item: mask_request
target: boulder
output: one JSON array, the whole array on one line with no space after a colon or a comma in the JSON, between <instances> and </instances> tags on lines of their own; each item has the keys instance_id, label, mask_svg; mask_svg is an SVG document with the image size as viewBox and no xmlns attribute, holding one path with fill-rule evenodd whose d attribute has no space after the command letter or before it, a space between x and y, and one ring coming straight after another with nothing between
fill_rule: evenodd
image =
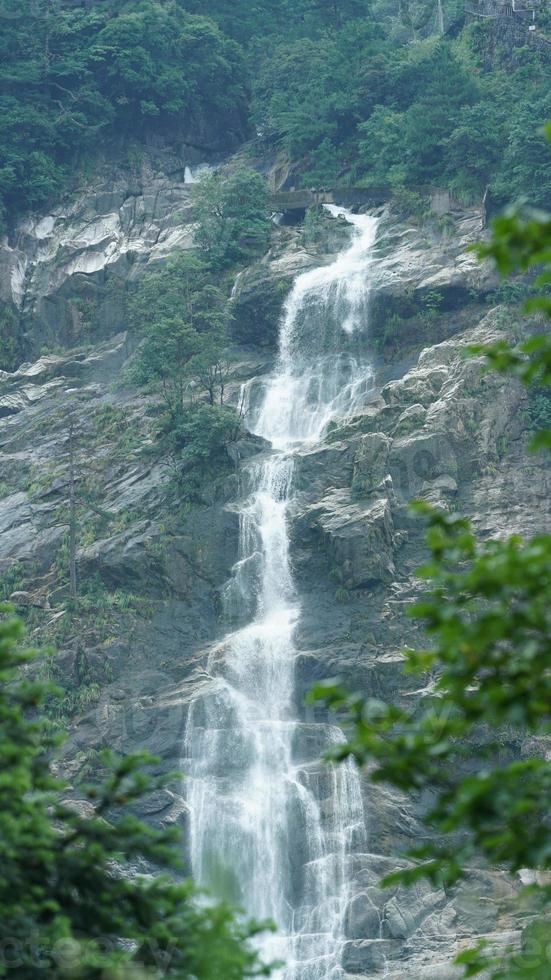
<instances>
[{"instance_id":1,"label":"boulder","mask_svg":"<svg viewBox=\"0 0 551 980\"><path fill-rule=\"evenodd\" d=\"M356 975L369 976L376 974L387 975L388 960L395 957L399 948L397 944L390 940L375 938L376 939L347 941L344 947L342 959L343 968L349 973Z\"/></svg>"},{"instance_id":2,"label":"boulder","mask_svg":"<svg viewBox=\"0 0 551 980\"><path fill-rule=\"evenodd\" d=\"M348 903L345 915L345 933L348 939L361 940L379 938L381 934L381 917L380 910L374 905L367 892L359 892Z\"/></svg>"},{"instance_id":3,"label":"boulder","mask_svg":"<svg viewBox=\"0 0 551 980\"><path fill-rule=\"evenodd\" d=\"M295 457L293 481L297 490L311 498L319 498L330 488L340 488L349 487L352 481L354 462L354 449L347 441L322 444L301 450Z\"/></svg>"},{"instance_id":4,"label":"boulder","mask_svg":"<svg viewBox=\"0 0 551 980\"><path fill-rule=\"evenodd\" d=\"M78 568L82 575L86 577L98 572L105 584L112 590L121 589L128 593L160 597L164 591L164 582L163 567L159 557L148 554L148 546L151 539L151 532L146 522L139 522L129 530L96 541L88 547L81 550L78 555Z\"/></svg>"},{"instance_id":5,"label":"boulder","mask_svg":"<svg viewBox=\"0 0 551 980\"><path fill-rule=\"evenodd\" d=\"M466 250L467 245L480 239L484 226L484 216L480 207L455 212L451 218L452 228L443 236L432 226L415 227L399 222L390 210L380 224L377 260L373 268L373 288L370 307L370 337L377 350L387 356L441 340L467 326L465 315L469 308L486 300L497 285L497 277L490 263L479 263L474 255Z\"/></svg>"},{"instance_id":6,"label":"boulder","mask_svg":"<svg viewBox=\"0 0 551 980\"><path fill-rule=\"evenodd\" d=\"M393 430L394 436L407 434L415 430L423 427L427 414L426 408L420 404L416 403L407 407L399 417Z\"/></svg>"},{"instance_id":7,"label":"boulder","mask_svg":"<svg viewBox=\"0 0 551 980\"><path fill-rule=\"evenodd\" d=\"M444 367L437 366L429 368L417 368L398 380L389 382L382 390L383 397L389 406L404 408L409 408L415 406L421 407L431 403L448 377L448 370Z\"/></svg>"},{"instance_id":8,"label":"boulder","mask_svg":"<svg viewBox=\"0 0 551 980\"><path fill-rule=\"evenodd\" d=\"M376 582L389 582L395 573L393 554L393 525L391 504L387 496L363 503L353 501L348 490L333 490L326 494L321 501L308 507L304 515L299 519L298 526L313 529L320 533L325 543L331 562L337 567L341 584L347 589L365 588Z\"/></svg>"}]
</instances>

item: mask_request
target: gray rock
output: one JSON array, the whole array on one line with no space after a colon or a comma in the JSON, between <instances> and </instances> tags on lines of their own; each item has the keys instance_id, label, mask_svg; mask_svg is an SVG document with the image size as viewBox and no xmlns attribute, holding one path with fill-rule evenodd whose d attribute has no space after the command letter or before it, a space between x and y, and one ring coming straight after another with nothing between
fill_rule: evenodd
<instances>
[{"instance_id":1,"label":"gray rock","mask_svg":"<svg viewBox=\"0 0 551 980\"><path fill-rule=\"evenodd\" d=\"M354 451L348 442L330 442L332 443L318 445L314 448L304 449L297 454L295 462L294 479L294 484L298 490L303 492L307 499L318 499L328 488L341 488L350 486L352 480Z\"/></svg>"},{"instance_id":2,"label":"gray rock","mask_svg":"<svg viewBox=\"0 0 551 980\"><path fill-rule=\"evenodd\" d=\"M490 263L481 264L466 249L467 245L480 239L484 225L484 217L480 209L453 214L454 226L447 237L441 237L432 229L406 226L389 212L381 224L378 245L378 257L373 269L374 286L370 308L370 334L380 349L403 350L440 340L466 326L464 313L474 301L486 300L498 283ZM432 313L436 304L437 316Z\"/></svg>"},{"instance_id":3,"label":"gray rock","mask_svg":"<svg viewBox=\"0 0 551 980\"><path fill-rule=\"evenodd\" d=\"M381 917L380 910L374 905L367 892L359 892L348 903L345 916L345 933L348 939L360 940L379 938L381 934Z\"/></svg>"},{"instance_id":4,"label":"gray rock","mask_svg":"<svg viewBox=\"0 0 551 980\"><path fill-rule=\"evenodd\" d=\"M278 328L285 298L291 287L293 280L298 273L319 264L319 258L296 246L280 255L269 255L260 262L239 274L236 280L232 296L233 316L232 332L234 337L238 342L260 347L276 347L278 339Z\"/></svg>"},{"instance_id":5,"label":"gray rock","mask_svg":"<svg viewBox=\"0 0 551 980\"><path fill-rule=\"evenodd\" d=\"M401 379L389 382L382 390L382 395L389 406L411 409L413 406L418 413L418 408L433 401L435 396L440 390L443 384L448 379L448 372L445 367L435 366L436 367L420 368L407 374Z\"/></svg>"},{"instance_id":6,"label":"gray rock","mask_svg":"<svg viewBox=\"0 0 551 980\"><path fill-rule=\"evenodd\" d=\"M325 542L331 561L337 566L342 583L346 589L364 588L379 581L390 581L394 573L393 548L393 524L391 506L387 497L364 503L354 502L348 491L334 490L325 495L319 503L310 506L298 523L299 527L304 526L317 530Z\"/></svg>"},{"instance_id":7,"label":"gray rock","mask_svg":"<svg viewBox=\"0 0 551 980\"><path fill-rule=\"evenodd\" d=\"M350 941L345 943L342 960L343 967L346 971L355 975L370 976L374 974L384 974L388 965L388 960L396 954L398 947L392 941L383 939L370 939L372 940Z\"/></svg>"},{"instance_id":8,"label":"gray rock","mask_svg":"<svg viewBox=\"0 0 551 980\"><path fill-rule=\"evenodd\" d=\"M388 464L391 439L382 432L373 432L365 435L360 438L354 459L353 481L352 486L356 492L368 492L382 482L389 471Z\"/></svg>"},{"instance_id":9,"label":"gray rock","mask_svg":"<svg viewBox=\"0 0 551 980\"><path fill-rule=\"evenodd\" d=\"M422 427L425 421L427 413L426 409L421 404L414 404L405 409L399 417L393 431L393 435L404 435Z\"/></svg>"},{"instance_id":10,"label":"gray rock","mask_svg":"<svg viewBox=\"0 0 551 980\"><path fill-rule=\"evenodd\" d=\"M415 928L415 920L409 909L405 906L399 904L395 896L385 905L384 914L384 930L391 938L398 939L407 939L413 932Z\"/></svg>"},{"instance_id":11,"label":"gray rock","mask_svg":"<svg viewBox=\"0 0 551 980\"><path fill-rule=\"evenodd\" d=\"M23 219L15 233L15 248L4 244L0 247L1 299L24 314L34 350L48 342L73 346L92 336L97 339L116 332L124 315L123 295L125 279L138 279L148 265L164 261L177 249L190 248L193 243L193 218L191 206L191 185L186 182L185 168L198 163L196 151L184 148L179 158L160 152L144 152L140 173L115 169L108 164L80 192L70 204L57 207L49 216Z\"/></svg>"}]
</instances>

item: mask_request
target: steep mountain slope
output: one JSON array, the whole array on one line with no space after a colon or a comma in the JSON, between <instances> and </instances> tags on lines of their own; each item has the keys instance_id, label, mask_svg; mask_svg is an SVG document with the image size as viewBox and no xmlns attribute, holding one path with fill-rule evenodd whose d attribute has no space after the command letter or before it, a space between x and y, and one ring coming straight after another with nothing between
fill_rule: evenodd
<instances>
[{"instance_id":1,"label":"steep mountain slope","mask_svg":"<svg viewBox=\"0 0 551 980\"><path fill-rule=\"evenodd\" d=\"M206 665L213 644L226 631L220 597L238 557L240 473L244 459L267 449L259 438L243 438L220 463L219 473L190 499L175 480L171 458L161 453L153 436L158 399L131 386L125 373L137 341L126 332L123 292L150 265L192 242L192 214L185 168L199 161L181 161L175 177L149 158L138 171L88 184L70 208L20 226L14 246L4 248L4 288L9 288L30 328L29 349L56 343L58 350L1 377L0 560L2 591L27 619L33 641L50 640L60 651L46 667L65 689L64 701L50 704L51 716L70 727L64 763L75 783L95 765L96 751L106 745L127 751L143 746L159 754L165 772L181 765L189 703L214 684ZM461 356L467 343L515 333L519 322L514 308L496 304L495 282L463 249L483 231L480 212L455 210L440 224L434 217L416 224L385 211L381 216L368 317L357 337L358 350L374 364L369 400L348 419L334 422L318 444L303 448L296 457L296 497L290 517L291 560L303 612L296 629L298 697L315 679L337 674L364 691L398 700L421 696L401 675L401 646L414 642L415 629L404 613L421 586L414 572L423 554L422 529L408 515L407 500L414 495L470 513L482 535L547 528L550 468L525 450L532 412L526 394L512 382L481 373L479 363ZM396 864L395 850L424 834L419 819L424 803L369 785L364 794L367 842L348 859L351 894L345 913L345 975L447 980L454 951L481 933L499 945L518 935L520 914L509 907L515 885L499 873L475 868L464 885L450 894L419 885L410 893L379 888L379 875ZM335 218L329 242L307 243L301 228L274 228L271 253L239 275L234 292L234 337L248 344L234 349L227 395L237 405L242 382L258 392L272 365L281 302L296 272L327 262L349 234ZM303 737L296 760L317 782L323 809L335 805L327 772L320 764L314 717L303 713ZM150 820L187 824L186 780L146 799L140 809ZM77 471L79 603L69 599L67 545L71 462Z\"/></svg>"}]
</instances>

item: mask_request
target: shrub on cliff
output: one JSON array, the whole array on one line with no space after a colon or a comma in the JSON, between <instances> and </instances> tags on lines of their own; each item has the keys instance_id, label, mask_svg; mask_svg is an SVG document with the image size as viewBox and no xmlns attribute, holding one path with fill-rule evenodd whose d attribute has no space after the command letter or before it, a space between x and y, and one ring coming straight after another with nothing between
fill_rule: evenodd
<instances>
[{"instance_id":1,"label":"shrub on cliff","mask_svg":"<svg viewBox=\"0 0 551 980\"><path fill-rule=\"evenodd\" d=\"M194 213L197 223L195 241L204 254L211 267L219 268L253 257L266 249L270 230L270 219L268 207L268 190L266 182L260 174L252 170L242 169L227 177L216 173L205 174L194 187Z\"/></svg>"},{"instance_id":2,"label":"shrub on cliff","mask_svg":"<svg viewBox=\"0 0 551 980\"><path fill-rule=\"evenodd\" d=\"M179 470L189 475L190 468L196 468L198 481L213 461L229 462L225 450L242 432L242 419L236 411L224 404L225 385L230 370L226 355L227 342L228 306L224 293L214 285L212 271L204 261L192 252L182 253L166 267L148 277L142 282L132 303L132 320L143 338L129 371L130 379L139 384L146 384L160 393L164 409L159 421L158 436Z\"/></svg>"},{"instance_id":3,"label":"shrub on cliff","mask_svg":"<svg viewBox=\"0 0 551 980\"><path fill-rule=\"evenodd\" d=\"M130 370L131 379L140 384L152 384L160 389L168 413L174 418L182 411L185 393L192 387L206 393L212 404L222 392L225 379L224 349L227 342L226 334L229 317L228 305L224 294L214 283L211 270L194 252L185 252L178 255L164 268L144 278L131 302L131 323L143 339Z\"/></svg>"},{"instance_id":4,"label":"shrub on cliff","mask_svg":"<svg viewBox=\"0 0 551 980\"><path fill-rule=\"evenodd\" d=\"M203 466L219 458L222 452L238 438L242 430L241 417L229 406L212 405L204 402L194 404L181 414L170 431L171 444L182 450L183 461Z\"/></svg>"}]
</instances>

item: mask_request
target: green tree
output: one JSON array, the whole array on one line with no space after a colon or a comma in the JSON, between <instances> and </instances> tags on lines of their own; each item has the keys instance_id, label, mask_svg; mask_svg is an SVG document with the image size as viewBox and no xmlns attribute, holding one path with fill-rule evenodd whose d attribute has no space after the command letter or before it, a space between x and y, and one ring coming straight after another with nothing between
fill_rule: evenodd
<instances>
[{"instance_id":1,"label":"green tree","mask_svg":"<svg viewBox=\"0 0 551 980\"><path fill-rule=\"evenodd\" d=\"M115 106L118 122L131 130L138 124L150 124L152 120L176 122L183 133L189 133L192 126L211 115L213 123L227 127L235 126L237 139L245 135L242 119L246 108L246 94L244 86L244 68L239 47L221 34L212 21L199 17L192 17L176 4L159 4L145 1L109 19L95 39L89 55L100 89Z\"/></svg>"},{"instance_id":2,"label":"green tree","mask_svg":"<svg viewBox=\"0 0 551 980\"><path fill-rule=\"evenodd\" d=\"M293 158L305 157L306 167L310 162L309 154L318 154L323 143L322 155L326 160L332 144L335 159L340 158L343 147L353 151L357 124L373 109L377 86L369 75L375 75L388 45L381 28L370 18L363 20L346 21L339 31L324 34L322 39L316 36L302 37L280 43L263 61L255 77L253 88L253 117L264 138L277 141ZM351 151L348 167L355 156Z\"/></svg>"},{"instance_id":3,"label":"green tree","mask_svg":"<svg viewBox=\"0 0 551 980\"><path fill-rule=\"evenodd\" d=\"M512 872L525 868L546 872L551 868L551 826L549 820L551 764L544 752L550 730L551 678L551 535L541 534L525 540L518 536L479 543L467 519L417 504L428 516L429 560L419 573L431 582L431 589L410 611L425 624L433 643L426 650L405 650L406 670L426 675L432 691L415 709L404 709L345 691L338 682L317 686L312 695L340 712L351 739L336 751L338 759L352 755L361 766L370 761L368 779L387 781L405 791L429 790L434 800L426 817L434 839L408 852L414 863L385 880L408 884L423 876L448 886L459 880L475 857ZM491 242L478 248L480 256L493 257L502 273L544 266L536 283L546 287L551 281L551 215L511 212L496 219ZM524 930L521 950L507 957L489 962L481 949L464 951L457 959L472 977L490 964L498 980L545 980L550 972L551 922L548 916L534 919ZM551 386L551 336L547 333L533 336L514 348L504 342L474 351L485 356L490 366L541 388ZM549 910L551 886L540 881L530 888L535 911ZM511 749L528 735L541 750L518 758ZM551 297L544 295L527 301L527 309L541 309L551 318ZM538 445L551 446L550 429L539 434Z\"/></svg>"},{"instance_id":4,"label":"green tree","mask_svg":"<svg viewBox=\"0 0 551 980\"><path fill-rule=\"evenodd\" d=\"M394 180L400 178L407 183L420 185L447 178L448 141L461 119L466 107L476 101L477 93L476 84L455 56L446 41L435 45L432 41L423 45L418 53L404 57L388 68L388 77L393 83L391 103L376 107L366 122L359 125L360 140L359 147L360 163L367 172L371 182L387 183L389 174Z\"/></svg>"},{"instance_id":5,"label":"green tree","mask_svg":"<svg viewBox=\"0 0 551 980\"><path fill-rule=\"evenodd\" d=\"M230 373L230 365L227 358L227 328L230 316L226 299L222 291L212 283L213 272L202 258L191 252L183 253L167 266L145 278L131 304L131 321L143 338L130 371L130 379L138 384L151 383L161 390L165 411L160 421L159 434L171 456L179 478L184 477L187 491L200 489L203 478L215 458L219 463L230 462L225 449L241 435L242 421L240 413L224 405L225 386Z\"/></svg>"},{"instance_id":6,"label":"green tree","mask_svg":"<svg viewBox=\"0 0 551 980\"><path fill-rule=\"evenodd\" d=\"M67 800L69 788L49 770L60 742L48 734L48 724L39 714L42 702L53 692L48 685L33 679L33 653L21 649L22 623L4 616L0 623L0 858L0 976L30 980L38 975L85 980L117 980L122 976L153 978L160 975L188 980L234 980L268 974L248 942L258 927L239 923L225 906L203 904L190 881L172 876L136 875L133 867L178 866L175 830L153 830L128 813L128 807L145 793L163 784L144 773L143 766L156 761L142 753L118 759L106 752L103 762L110 770L102 784L79 788L80 806Z\"/></svg>"},{"instance_id":7,"label":"green tree","mask_svg":"<svg viewBox=\"0 0 551 980\"><path fill-rule=\"evenodd\" d=\"M132 370L132 379L138 382L156 381L160 383L164 401L168 412L173 420L183 410L184 396L189 384L189 374L188 369L193 357L199 353L201 346L200 336L189 321L180 316L155 318L148 325L145 332L145 337Z\"/></svg>"},{"instance_id":8,"label":"green tree","mask_svg":"<svg viewBox=\"0 0 551 980\"><path fill-rule=\"evenodd\" d=\"M256 49L259 39L269 39L269 43L276 37L294 38L308 32L317 35L325 34L327 28L336 29L348 20L368 16L371 6L371 0L261 0L252 4L238 6L233 0L209 0L208 5L202 0L187 0L186 7L192 12L206 14L217 22L225 33L239 41L247 48Z\"/></svg>"},{"instance_id":9,"label":"green tree","mask_svg":"<svg viewBox=\"0 0 551 980\"><path fill-rule=\"evenodd\" d=\"M509 121L507 139L500 162L500 166L492 183L492 190L501 204L520 198L528 199L533 206L548 207L551 196L551 154L542 126L538 124L537 120L551 117L551 97L547 80L525 94L523 98L508 107Z\"/></svg>"},{"instance_id":10,"label":"green tree","mask_svg":"<svg viewBox=\"0 0 551 980\"><path fill-rule=\"evenodd\" d=\"M180 139L199 129L219 149L232 147L248 135L246 69L241 50L209 20L189 14L180 4L135 0L124 3L75 4L61 0L3 0L0 42L0 191L4 213L11 218L29 208L40 207L58 194L85 154L89 158L119 138L144 137L153 132Z\"/></svg>"},{"instance_id":11,"label":"green tree","mask_svg":"<svg viewBox=\"0 0 551 980\"><path fill-rule=\"evenodd\" d=\"M212 403L217 395L222 395L227 373L224 354L229 313L225 294L212 283L212 274L204 261L192 251L180 254L164 268L145 277L130 305L130 322L144 338L132 367L131 378L138 383L156 382L160 385L168 412L173 420L183 408L184 398L192 381L206 392Z\"/></svg>"},{"instance_id":12,"label":"green tree","mask_svg":"<svg viewBox=\"0 0 551 980\"><path fill-rule=\"evenodd\" d=\"M2 304L0 307L0 370L13 371L23 359L24 347L22 336L22 332L19 318L14 309L10 306Z\"/></svg>"},{"instance_id":13,"label":"green tree","mask_svg":"<svg viewBox=\"0 0 551 980\"><path fill-rule=\"evenodd\" d=\"M203 257L193 250L177 252L161 267L145 275L139 283L134 296L130 298L128 313L130 326L139 334L146 334L151 324L156 318L184 316L198 332L204 333L210 330L224 332L228 315L225 293L214 282L212 271Z\"/></svg>"},{"instance_id":14,"label":"green tree","mask_svg":"<svg viewBox=\"0 0 551 980\"><path fill-rule=\"evenodd\" d=\"M197 223L195 238L197 244L213 267L222 267L258 254L267 247L270 228L267 185L263 177L255 171L242 169L226 177L218 173L210 173L202 176L194 188L194 213Z\"/></svg>"},{"instance_id":15,"label":"green tree","mask_svg":"<svg viewBox=\"0 0 551 980\"><path fill-rule=\"evenodd\" d=\"M389 182L404 182L408 173L405 166L404 131L404 117L402 113L385 106L377 106L367 121L359 126L360 140L358 146L364 182L379 185Z\"/></svg>"},{"instance_id":16,"label":"green tree","mask_svg":"<svg viewBox=\"0 0 551 980\"><path fill-rule=\"evenodd\" d=\"M271 58L265 60L255 82L254 114L259 130L267 137L280 143L293 158L315 148L325 140L334 138L336 124L332 110L334 80L331 75L335 59L335 42L328 38L324 47L312 38L302 38L295 41L278 45Z\"/></svg>"},{"instance_id":17,"label":"green tree","mask_svg":"<svg viewBox=\"0 0 551 980\"><path fill-rule=\"evenodd\" d=\"M231 371L231 366L226 356L226 350L223 337L212 332L202 340L202 348L190 361L189 370L192 381L199 390L207 395L209 403L212 406L219 402L221 406L224 402L225 386Z\"/></svg>"},{"instance_id":18,"label":"green tree","mask_svg":"<svg viewBox=\"0 0 551 980\"><path fill-rule=\"evenodd\" d=\"M230 407L199 402L193 404L179 417L172 433L172 438L175 445L182 450L183 472L188 473L188 463L205 470L213 460L218 460L230 445L237 440L242 430L242 421L238 413Z\"/></svg>"},{"instance_id":19,"label":"green tree","mask_svg":"<svg viewBox=\"0 0 551 980\"><path fill-rule=\"evenodd\" d=\"M460 195L467 192L474 198L481 197L489 181L500 165L503 153L503 146L507 130L507 111L504 106L489 99L485 99L482 103L478 102L474 105L463 106L457 115L456 124L445 141L446 166L451 189L457 190Z\"/></svg>"}]
</instances>

